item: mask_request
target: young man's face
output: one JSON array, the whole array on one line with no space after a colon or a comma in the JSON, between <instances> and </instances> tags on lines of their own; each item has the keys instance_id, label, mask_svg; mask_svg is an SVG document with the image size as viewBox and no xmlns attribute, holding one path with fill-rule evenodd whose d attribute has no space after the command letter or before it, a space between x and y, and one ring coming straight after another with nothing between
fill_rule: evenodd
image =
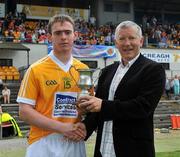
<instances>
[{"instance_id":1,"label":"young man's face","mask_svg":"<svg viewBox=\"0 0 180 157\"><path fill-rule=\"evenodd\" d=\"M66 21L62 23L60 22L54 23L51 28L52 32L51 36L50 34L50 39L52 43L53 47L55 53L71 53L72 47L74 43L74 41L76 38L76 33L74 32L73 25L69 22Z\"/></svg>"},{"instance_id":2,"label":"young man's face","mask_svg":"<svg viewBox=\"0 0 180 157\"><path fill-rule=\"evenodd\" d=\"M118 49L120 53L123 60L129 61L136 57L139 54L140 48L143 44L143 38L138 36L137 34L137 30L133 27L127 27L129 28L124 28L119 31L119 35L117 40L116 38L116 46Z\"/></svg>"}]
</instances>

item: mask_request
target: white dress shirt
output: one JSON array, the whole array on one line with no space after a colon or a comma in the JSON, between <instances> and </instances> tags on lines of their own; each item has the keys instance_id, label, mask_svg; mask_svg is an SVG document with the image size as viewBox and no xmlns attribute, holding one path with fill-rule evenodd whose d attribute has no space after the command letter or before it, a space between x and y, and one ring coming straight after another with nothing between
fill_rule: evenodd
<instances>
[{"instance_id":1,"label":"white dress shirt","mask_svg":"<svg viewBox=\"0 0 180 157\"><path fill-rule=\"evenodd\" d=\"M103 127L102 137L101 142L100 151L102 155L102 157L116 157L114 147L113 140L112 129L113 121L105 121ZM136 61L140 54L138 54L135 58L128 62L128 63L125 67L121 62L118 68L117 69L110 86L109 93L108 101L109 100L114 100L114 96L117 88L120 82L126 73L134 62Z\"/></svg>"}]
</instances>

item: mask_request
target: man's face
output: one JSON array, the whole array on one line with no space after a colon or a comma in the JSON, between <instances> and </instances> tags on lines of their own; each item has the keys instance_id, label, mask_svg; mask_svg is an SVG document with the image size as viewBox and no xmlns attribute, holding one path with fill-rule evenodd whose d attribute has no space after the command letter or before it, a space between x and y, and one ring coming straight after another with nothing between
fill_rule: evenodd
<instances>
[{"instance_id":1,"label":"man's face","mask_svg":"<svg viewBox=\"0 0 180 157\"><path fill-rule=\"evenodd\" d=\"M133 27L127 27L129 28L124 28L119 31L119 35L115 42L116 46L120 53L123 60L125 61L129 61L136 57L139 54L140 48L143 44L143 37L139 37L137 34L137 30Z\"/></svg>"},{"instance_id":2,"label":"man's face","mask_svg":"<svg viewBox=\"0 0 180 157\"><path fill-rule=\"evenodd\" d=\"M51 28L52 32L52 33L49 38L49 39L52 43L53 47L55 53L71 53L72 48L74 41L76 38L76 33L74 31L72 24L69 22L66 21L62 23L61 22L57 22L53 24Z\"/></svg>"}]
</instances>

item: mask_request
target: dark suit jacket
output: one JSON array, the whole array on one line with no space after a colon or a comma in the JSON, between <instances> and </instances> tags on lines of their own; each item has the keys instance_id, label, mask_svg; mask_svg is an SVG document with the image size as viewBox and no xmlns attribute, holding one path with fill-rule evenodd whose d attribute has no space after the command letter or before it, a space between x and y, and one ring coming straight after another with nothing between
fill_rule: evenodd
<instances>
[{"instance_id":1,"label":"dark suit jacket","mask_svg":"<svg viewBox=\"0 0 180 157\"><path fill-rule=\"evenodd\" d=\"M164 89L165 83L165 72L161 64L155 62L146 58L142 54L139 57L129 69L122 79L115 92L114 101L109 101L108 98L110 85L119 63L115 63L103 69L102 73L99 79L96 93L96 97L103 99L101 111L98 113L89 113L84 121L87 129L87 139L92 133L92 132L98 128L97 135L94 157L101 157L100 148L103 124L105 120L106 121L113 120L113 138L116 157L155 157L154 143L153 122L153 117L154 111L160 99Z\"/></svg>"}]
</instances>

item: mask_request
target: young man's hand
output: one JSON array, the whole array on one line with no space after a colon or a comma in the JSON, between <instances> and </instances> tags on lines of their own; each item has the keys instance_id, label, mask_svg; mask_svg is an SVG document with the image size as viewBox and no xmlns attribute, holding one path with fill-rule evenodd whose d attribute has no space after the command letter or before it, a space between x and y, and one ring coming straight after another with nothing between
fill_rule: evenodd
<instances>
[{"instance_id":1,"label":"young man's hand","mask_svg":"<svg viewBox=\"0 0 180 157\"><path fill-rule=\"evenodd\" d=\"M87 133L86 132L86 128L84 124L80 122L79 122L75 124L73 124L73 129L70 131L64 132L63 134L65 138L66 139L70 140L75 141L77 142L85 139Z\"/></svg>"}]
</instances>

